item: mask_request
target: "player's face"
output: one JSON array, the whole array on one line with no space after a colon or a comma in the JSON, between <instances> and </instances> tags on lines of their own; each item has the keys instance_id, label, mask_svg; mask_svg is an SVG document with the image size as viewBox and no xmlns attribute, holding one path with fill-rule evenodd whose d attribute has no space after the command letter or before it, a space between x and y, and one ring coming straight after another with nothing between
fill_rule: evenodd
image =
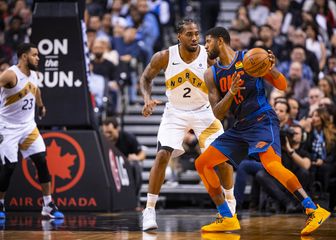
<instances>
[{"instance_id":1,"label":"player's face","mask_svg":"<svg viewBox=\"0 0 336 240\"><path fill-rule=\"evenodd\" d=\"M205 48L207 52L209 59L214 60L212 59L216 59L219 55L219 50L218 43L217 39L213 38L213 37L209 35L205 37L207 38L206 39Z\"/></svg>"},{"instance_id":2,"label":"player's face","mask_svg":"<svg viewBox=\"0 0 336 240\"><path fill-rule=\"evenodd\" d=\"M178 38L180 42L182 47L184 47L187 51L191 52L195 52L198 50L200 37L199 34L199 30L197 25L193 23L189 24L185 24L182 33L180 33L178 34Z\"/></svg>"},{"instance_id":3,"label":"player's face","mask_svg":"<svg viewBox=\"0 0 336 240\"><path fill-rule=\"evenodd\" d=\"M39 61L38 52L37 48L31 48L31 49L27 54L27 65L30 70L34 70L34 71L38 70L38 63Z\"/></svg>"}]
</instances>

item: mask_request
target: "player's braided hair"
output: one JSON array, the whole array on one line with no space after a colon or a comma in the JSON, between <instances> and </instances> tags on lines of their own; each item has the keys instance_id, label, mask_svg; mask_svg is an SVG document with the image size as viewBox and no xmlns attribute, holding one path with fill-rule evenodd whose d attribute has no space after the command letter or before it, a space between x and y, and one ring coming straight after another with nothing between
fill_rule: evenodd
<instances>
[{"instance_id":1,"label":"player's braided hair","mask_svg":"<svg viewBox=\"0 0 336 240\"><path fill-rule=\"evenodd\" d=\"M196 21L190 18L186 18L182 20L177 24L176 29L177 33L182 33L184 29L184 26L187 25L192 24L196 24L197 26L197 23L195 22Z\"/></svg>"}]
</instances>

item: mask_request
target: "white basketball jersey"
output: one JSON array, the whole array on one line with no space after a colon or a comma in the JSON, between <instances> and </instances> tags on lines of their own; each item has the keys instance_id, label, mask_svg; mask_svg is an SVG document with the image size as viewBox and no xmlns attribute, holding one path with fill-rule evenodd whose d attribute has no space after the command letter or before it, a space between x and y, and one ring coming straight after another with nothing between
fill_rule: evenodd
<instances>
[{"instance_id":1,"label":"white basketball jersey","mask_svg":"<svg viewBox=\"0 0 336 240\"><path fill-rule=\"evenodd\" d=\"M20 71L15 64L8 69L13 71L16 75L17 79L17 83L15 87L11 88L6 88L4 87L0 88L0 123L9 124L9 125L24 124L29 122L34 121L35 111L35 97L37 89L37 75L35 71L30 71L30 76L28 77Z\"/></svg>"},{"instance_id":2,"label":"white basketball jersey","mask_svg":"<svg viewBox=\"0 0 336 240\"><path fill-rule=\"evenodd\" d=\"M200 51L198 57L192 62L188 64L184 62L180 56L178 44L173 46L169 47L169 60L168 65L165 71L166 94L168 98L168 104L169 104L178 109L185 110L194 110L199 108L209 103L208 96L208 90L204 81L204 73L207 68L207 54L204 46L200 46Z\"/></svg>"}]
</instances>

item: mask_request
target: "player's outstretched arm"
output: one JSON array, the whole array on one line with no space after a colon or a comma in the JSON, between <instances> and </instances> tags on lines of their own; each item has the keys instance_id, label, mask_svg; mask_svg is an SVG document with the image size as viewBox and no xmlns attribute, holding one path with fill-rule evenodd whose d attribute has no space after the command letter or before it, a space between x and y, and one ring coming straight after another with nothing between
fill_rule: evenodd
<instances>
[{"instance_id":1,"label":"player's outstretched arm","mask_svg":"<svg viewBox=\"0 0 336 240\"><path fill-rule=\"evenodd\" d=\"M225 117L225 116L229 109L233 100L239 89L244 89L244 87L239 87L240 75L236 72L233 76L233 80L230 89L222 99L221 94L215 84L212 69L208 68L205 73L204 78L205 76L205 81L209 92L208 95L211 106L214 114L216 118L222 121Z\"/></svg>"},{"instance_id":2,"label":"player's outstretched arm","mask_svg":"<svg viewBox=\"0 0 336 240\"><path fill-rule=\"evenodd\" d=\"M4 87L8 85L11 87L15 85L16 83L16 76L14 72L10 70L7 70L1 74L0 77L0 87Z\"/></svg>"},{"instance_id":3,"label":"player's outstretched arm","mask_svg":"<svg viewBox=\"0 0 336 240\"><path fill-rule=\"evenodd\" d=\"M144 104L142 112L143 116L147 117L148 116L152 114L153 110L156 105L161 103L161 101L153 99L151 99L152 81L160 72L162 70L166 68L168 63L169 55L169 54L168 50L164 50L154 54L150 62L146 67L143 73L140 78L140 89L144 99Z\"/></svg>"},{"instance_id":4,"label":"player's outstretched arm","mask_svg":"<svg viewBox=\"0 0 336 240\"><path fill-rule=\"evenodd\" d=\"M280 72L278 70L275 66L275 57L272 51L270 50L268 50L269 56L269 58L271 62L272 63L269 71L263 78L265 79L271 84L275 87L280 90L286 90L287 86L287 81L284 75Z\"/></svg>"}]
</instances>

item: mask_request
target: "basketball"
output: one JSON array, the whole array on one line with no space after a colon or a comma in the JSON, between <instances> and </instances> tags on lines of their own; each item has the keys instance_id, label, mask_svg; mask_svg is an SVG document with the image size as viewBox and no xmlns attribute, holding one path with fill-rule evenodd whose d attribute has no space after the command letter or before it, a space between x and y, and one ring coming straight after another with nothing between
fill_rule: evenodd
<instances>
[{"instance_id":1,"label":"basketball","mask_svg":"<svg viewBox=\"0 0 336 240\"><path fill-rule=\"evenodd\" d=\"M248 74L254 77L261 77L265 75L269 70L271 66L271 61L269 60L268 53L267 51L261 48L253 48L248 51L245 55L243 59L243 63L244 71Z\"/></svg>"}]
</instances>

